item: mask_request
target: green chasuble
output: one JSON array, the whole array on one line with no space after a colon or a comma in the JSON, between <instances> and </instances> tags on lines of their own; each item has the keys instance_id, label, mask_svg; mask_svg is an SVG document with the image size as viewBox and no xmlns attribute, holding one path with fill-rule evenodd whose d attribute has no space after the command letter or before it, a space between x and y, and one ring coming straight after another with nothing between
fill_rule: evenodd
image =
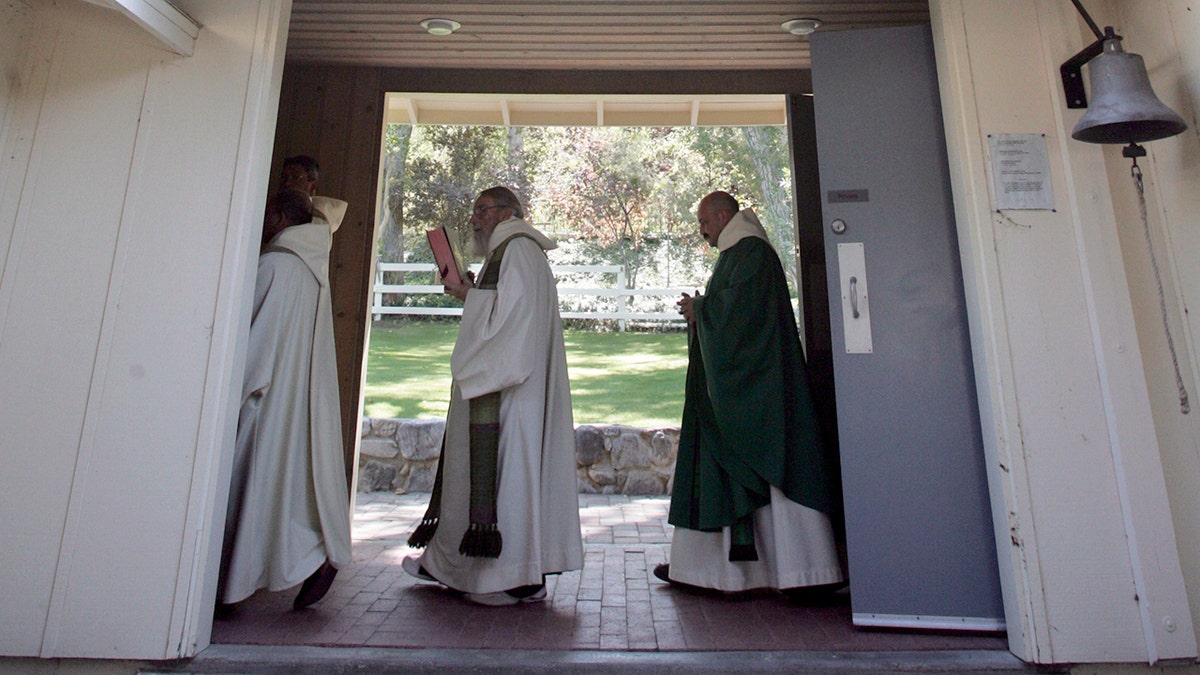
<instances>
[{"instance_id":1,"label":"green chasuble","mask_svg":"<svg viewBox=\"0 0 1200 675\"><path fill-rule=\"evenodd\" d=\"M689 329L689 365L686 378L686 393L669 519L673 526L710 532L741 523L734 531L734 544L753 511L769 503L769 486L776 486L792 501L829 514L837 507L837 487L831 479L832 467L819 435L802 348L780 260L769 242L749 235L720 254L705 294L694 301L695 322Z\"/></svg>"}]
</instances>

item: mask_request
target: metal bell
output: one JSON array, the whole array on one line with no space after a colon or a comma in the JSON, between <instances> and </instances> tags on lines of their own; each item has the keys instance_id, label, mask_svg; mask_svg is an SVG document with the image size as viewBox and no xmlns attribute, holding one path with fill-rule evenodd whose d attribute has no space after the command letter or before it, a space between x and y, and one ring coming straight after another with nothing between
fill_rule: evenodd
<instances>
[{"instance_id":1,"label":"metal bell","mask_svg":"<svg viewBox=\"0 0 1200 675\"><path fill-rule=\"evenodd\" d=\"M1086 112L1074 127L1072 137L1077 140L1094 143L1117 143L1121 144L1145 142L1177 135L1188 128L1183 118L1160 101L1152 90L1143 58L1139 55L1123 52L1119 38L1104 39L1102 53L1088 63L1091 86L1091 101Z\"/></svg>"}]
</instances>

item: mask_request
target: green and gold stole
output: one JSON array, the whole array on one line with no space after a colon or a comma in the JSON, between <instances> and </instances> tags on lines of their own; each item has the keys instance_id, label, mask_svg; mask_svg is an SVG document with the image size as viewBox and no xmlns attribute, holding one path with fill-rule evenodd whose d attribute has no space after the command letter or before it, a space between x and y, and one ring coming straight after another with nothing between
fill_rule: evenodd
<instances>
[{"instance_id":1,"label":"green and gold stole","mask_svg":"<svg viewBox=\"0 0 1200 675\"><path fill-rule=\"evenodd\" d=\"M459 546L459 553L469 557L499 558L502 548L502 538L497 523L497 472L500 426L500 412L501 392L496 391L466 401L469 411L469 472L470 490L469 525ZM428 508L419 525L409 539L408 544L416 549L426 546L433 536L439 523L444 458L446 446L444 433L435 481ZM515 234L502 242L488 257L484 265L482 276L476 288L490 290L496 290L503 252L514 238L529 236L525 234Z\"/></svg>"}]
</instances>

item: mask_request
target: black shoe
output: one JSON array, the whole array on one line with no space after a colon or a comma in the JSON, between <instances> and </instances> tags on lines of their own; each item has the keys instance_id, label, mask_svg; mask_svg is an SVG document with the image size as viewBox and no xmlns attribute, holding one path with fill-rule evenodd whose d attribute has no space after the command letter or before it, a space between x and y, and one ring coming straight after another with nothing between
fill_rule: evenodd
<instances>
[{"instance_id":1,"label":"black shoe","mask_svg":"<svg viewBox=\"0 0 1200 675\"><path fill-rule=\"evenodd\" d=\"M338 571L327 559L315 572L306 579L297 595L293 604L293 610L300 610L317 602L327 593Z\"/></svg>"},{"instance_id":2,"label":"black shoe","mask_svg":"<svg viewBox=\"0 0 1200 675\"><path fill-rule=\"evenodd\" d=\"M232 617L237 609L237 603L229 603L217 602L214 611L214 620L224 620Z\"/></svg>"},{"instance_id":3,"label":"black shoe","mask_svg":"<svg viewBox=\"0 0 1200 675\"><path fill-rule=\"evenodd\" d=\"M780 589L781 593L788 599L801 605L816 607L825 607L845 604L850 600L849 592L840 592L848 587L849 581L836 582L836 583Z\"/></svg>"},{"instance_id":4,"label":"black shoe","mask_svg":"<svg viewBox=\"0 0 1200 675\"><path fill-rule=\"evenodd\" d=\"M719 595L723 593L722 591L686 583L670 578L670 571L669 564L658 564L652 571L654 576L676 588L693 593L708 595L712 594Z\"/></svg>"},{"instance_id":5,"label":"black shoe","mask_svg":"<svg viewBox=\"0 0 1200 675\"><path fill-rule=\"evenodd\" d=\"M491 606L506 606L524 603L535 603L544 601L548 597L545 584L519 586L505 591L485 593L466 593L465 596L468 600L477 604Z\"/></svg>"},{"instance_id":6,"label":"black shoe","mask_svg":"<svg viewBox=\"0 0 1200 675\"><path fill-rule=\"evenodd\" d=\"M523 601L535 602L546 598L546 587L544 583L542 584L537 584L520 586L506 591L505 592Z\"/></svg>"},{"instance_id":7,"label":"black shoe","mask_svg":"<svg viewBox=\"0 0 1200 675\"><path fill-rule=\"evenodd\" d=\"M403 571L416 578L424 581L437 582L439 581L430 574L424 567L420 565L418 556L407 556L402 561L401 566Z\"/></svg>"},{"instance_id":8,"label":"black shoe","mask_svg":"<svg viewBox=\"0 0 1200 675\"><path fill-rule=\"evenodd\" d=\"M669 564L657 564L653 570L653 575L660 580L669 583L674 583L669 576Z\"/></svg>"}]
</instances>

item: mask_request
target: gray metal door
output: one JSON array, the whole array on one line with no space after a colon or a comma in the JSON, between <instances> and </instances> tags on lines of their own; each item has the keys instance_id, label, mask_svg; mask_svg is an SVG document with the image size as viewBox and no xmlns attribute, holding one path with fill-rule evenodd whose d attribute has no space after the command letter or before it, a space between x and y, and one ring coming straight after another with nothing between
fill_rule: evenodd
<instances>
[{"instance_id":1,"label":"gray metal door","mask_svg":"<svg viewBox=\"0 0 1200 675\"><path fill-rule=\"evenodd\" d=\"M828 277L839 439L844 493L852 609L855 625L999 631L1004 623L945 146L930 28L922 27L817 33L811 36L813 88Z\"/></svg>"}]
</instances>

